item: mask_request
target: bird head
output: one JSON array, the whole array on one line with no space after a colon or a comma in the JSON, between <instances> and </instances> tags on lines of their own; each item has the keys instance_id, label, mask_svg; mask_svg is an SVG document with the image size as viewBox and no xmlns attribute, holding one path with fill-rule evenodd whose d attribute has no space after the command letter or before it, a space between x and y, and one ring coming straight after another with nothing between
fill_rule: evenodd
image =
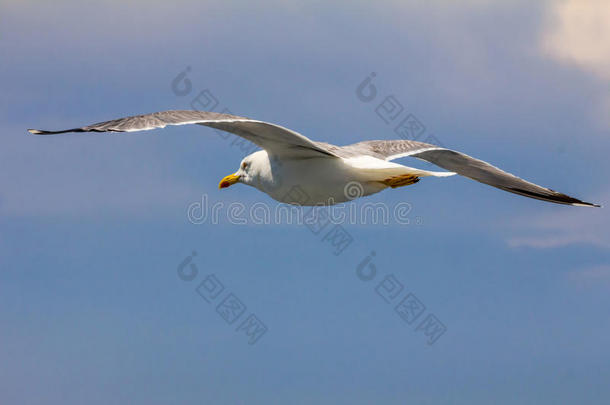
<instances>
[{"instance_id":1,"label":"bird head","mask_svg":"<svg viewBox=\"0 0 610 405\"><path fill-rule=\"evenodd\" d=\"M262 161L262 156L258 156L264 151L258 151L246 157L241 161L239 169L234 173L223 178L219 184L219 189L227 188L236 183L240 182L249 185L253 185L260 172Z\"/></svg>"}]
</instances>

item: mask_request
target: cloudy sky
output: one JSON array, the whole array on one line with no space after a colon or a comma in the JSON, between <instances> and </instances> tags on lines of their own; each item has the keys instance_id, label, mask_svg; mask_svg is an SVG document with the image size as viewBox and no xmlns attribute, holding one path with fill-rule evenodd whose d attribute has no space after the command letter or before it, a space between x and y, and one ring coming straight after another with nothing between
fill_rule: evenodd
<instances>
[{"instance_id":1,"label":"cloudy sky","mask_svg":"<svg viewBox=\"0 0 610 405\"><path fill-rule=\"evenodd\" d=\"M430 179L353 203L356 210L373 201L393 207L408 203L408 224L343 223L341 229L352 241L338 254L329 233L333 225L320 230L293 223L237 224L225 218L231 203L277 209L278 204L262 193L241 185L218 191L218 180L236 169L247 148L207 128L183 127L124 135L77 134L53 137L28 137L26 128L61 129L154 110L197 108L206 96L212 108L284 125L314 139L343 145L366 139L394 139L396 122L387 123L378 114L378 105L391 96L404 108L398 120L411 114L425 127L422 137L491 162L521 177L588 201L609 205L610 89L610 5L601 1L522 1L338 2L263 2L149 1L57 2L1 0L0 5L0 75L0 402L10 404L142 403L437 403L474 404L607 403L609 394L610 215L607 208L589 209L554 205L509 194L463 178ZM222 206L220 222L188 220L189 206ZM357 96L358 86L374 72L375 99L366 103ZM401 302L415 298L423 310L407 320L399 315ZM225 298L241 304L240 317L226 320ZM207 279L224 286L216 298L203 299ZM267 332L248 335L252 318ZM444 331L426 335L433 320ZM402 286L388 299L388 286ZM362 269L376 272L368 281Z\"/></svg>"}]
</instances>

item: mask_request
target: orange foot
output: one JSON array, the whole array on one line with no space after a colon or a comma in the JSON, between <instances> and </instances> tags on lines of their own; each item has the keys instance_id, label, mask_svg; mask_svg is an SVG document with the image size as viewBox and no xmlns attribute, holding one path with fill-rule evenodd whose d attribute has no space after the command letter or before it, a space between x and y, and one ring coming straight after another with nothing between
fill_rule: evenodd
<instances>
[{"instance_id":1,"label":"orange foot","mask_svg":"<svg viewBox=\"0 0 610 405\"><path fill-rule=\"evenodd\" d=\"M406 174L407 175L394 176L386 179L380 182L388 186L394 188L410 185L419 182L420 178L414 175Z\"/></svg>"}]
</instances>

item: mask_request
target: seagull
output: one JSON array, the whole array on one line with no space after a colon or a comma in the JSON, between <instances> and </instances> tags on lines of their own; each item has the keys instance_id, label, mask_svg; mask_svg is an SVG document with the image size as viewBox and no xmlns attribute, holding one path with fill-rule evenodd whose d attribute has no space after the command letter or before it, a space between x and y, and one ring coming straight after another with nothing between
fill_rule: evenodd
<instances>
[{"instance_id":1,"label":"seagull","mask_svg":"<svg viewBox=\"0 0 610 405\"><path fill-rule=\"evenodd\" d=\"M314 141L296 132L276 124L228 114L193 110L170 110L155 113L133 116L98 123L78 128L56 131L29 129L29 133L37 135L48 135L75 132L132 132L163 128L169 125L197 124L232 133L263 148L245 157L236 172L223 178L218 185L221 190L239 182L254 187L280 202L297 205L331 205L345 202L377 193L387 188L397 188L417 183L423 177L445 177L458 174L505 191L536 199L561 204L577 206L600 207L524 180L487 163L460 152L431 144L410 140L369 140L345 146L338 146L327 143ZM403 157L413 157L429 162L446 170L442 172L423 170L399 164L392 161Z\"/></svg>"}]
</instances>

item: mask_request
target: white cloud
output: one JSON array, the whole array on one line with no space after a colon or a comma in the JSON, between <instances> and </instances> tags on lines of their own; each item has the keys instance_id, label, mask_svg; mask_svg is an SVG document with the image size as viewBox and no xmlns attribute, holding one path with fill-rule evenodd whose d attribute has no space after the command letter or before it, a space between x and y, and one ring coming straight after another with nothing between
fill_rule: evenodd
<instances>
[{"instance_id":1,"label":"white cloud","mask_svg":"<svg viewBox=\"0 0 610 405\"><path fill-rule=\"evenodd\" d=\"M610 79L610 23L610 2L603 0L568 0L566 1L552 3L547 22L547 29L543 36L543 48L550 55L562 61L571 63L591 72L604 79Z\"/></svg>"},{"instance_id":2,"label":"white cloud","mask_svg":"<svg viewBox=\"0 0 610 405\"><path fill-rule=\"evenodd\" d=\"M568 0L560 2L552 2L549 11L541 44L544 53L559 61L579 68L606 82L610 79L610 16L610 3L606 0ZM610 128L610 96L603 95L597 108L593 113L603 125Z\"/></svg>"}]
</instances>

